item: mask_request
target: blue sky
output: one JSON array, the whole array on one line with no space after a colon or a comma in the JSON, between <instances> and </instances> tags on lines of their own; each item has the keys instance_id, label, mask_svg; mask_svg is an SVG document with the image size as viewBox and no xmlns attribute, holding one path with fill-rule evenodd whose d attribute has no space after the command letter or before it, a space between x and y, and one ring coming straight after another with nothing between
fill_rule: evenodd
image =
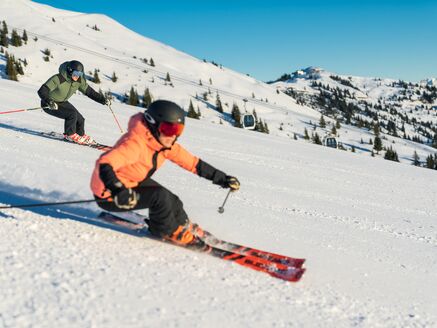
<instances>
[{"instance_id":1,"label":"blue sky","mask_svg":"<svg viewBox=\"0 0 437 328\"><path fill-rule=\"evenodd\" d=\"M107 1L87 0L35 0L38 2L69 10L91 13L103 13L142 35L164 43L198 58L211 60L242 73L247 73L261 80L267 81L306 66L318 66L339 74L382 77L417 81L427 77L437 77L437 0L406 1L402 0L268 0L223 0L219 1L183 0L152 1L144 0Z\"/></svg>"}]
</instances>

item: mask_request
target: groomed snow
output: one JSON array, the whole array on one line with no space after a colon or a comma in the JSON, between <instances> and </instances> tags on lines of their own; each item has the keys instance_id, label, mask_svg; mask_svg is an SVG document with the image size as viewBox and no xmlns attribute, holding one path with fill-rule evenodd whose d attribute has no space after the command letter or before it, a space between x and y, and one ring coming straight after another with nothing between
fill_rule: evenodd
<instances>
[{"instance_id":1,"label":"groomed snow","mask_svg":"<svg viewBox=\"0 0 437 328\"><path fill-rule=\"evenodd\" d=\"M230 198L222 215L216 211L226 195L224 191L168 162L154 177L181 197L190 218L223 239L289 255L307 258L307 272L299 283L287 283L224 261L124 233L100 224L92 219L99 211L95 205L1 210L0 218L0 327L206 327L257 327L276 326L313 327L430 327L436 325L436 212L437 177L434 171L361 156L295 141L189 119L181 143L211 164L240 179L243 188ZM8 204L90 199L89 178L99 151L35 136L32 131L61 131L62 122L39 111L2 115L0 123L0 203ZM86 116L88 132L99 141L112 144L120 135L110 113L106 108L82 96L73 96L72 101ZM29 107L37 101L36 86L0 80L0 101L3 108ZM114 108L123 125L139 108L116 104Z\"/></svg>"}]
</instances>

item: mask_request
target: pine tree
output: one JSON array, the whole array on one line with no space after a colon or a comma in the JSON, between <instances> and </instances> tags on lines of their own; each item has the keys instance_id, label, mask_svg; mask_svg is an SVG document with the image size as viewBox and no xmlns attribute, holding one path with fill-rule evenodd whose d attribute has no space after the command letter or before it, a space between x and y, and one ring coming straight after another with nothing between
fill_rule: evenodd
<instances>
[{"instance_id":1,"label":"pine tree","mask_svg":"<svg viewBox=\"0 0 437 328\"><path fill-rule=\"evenodd\" d=\"M375 136L379 136L380 132L380 130L379 123L376 123L373 128L373 129Z\"/></svg>"},{"instance_id":2,"label":"pine tree","mask_svg":"<svg viewBox=\"0 0 437 328\"><path fill-rule=\"evenodd\" d=\"M386 153L384 157L384 159L394 161L399 162L398 156L395 150L390 146Z\"/></svg>"},{"instance_id":3,"label":"pine tree","mask_svg":"<svg viewBox=\"0 0 437 328\"><path fill-rule=\"evenodd\" d=\"M155 67L155 64L153 58L151 58L150 61L150 66Z\"/></svg>"},{"instance_id":4,"label":"pine tree","mask_svg":"<svg viewBox=\"0 0 437 328\"><path fill-rule=\"evenodd\" d=\"M93 81L94 83L99 84L101 83L98 73L97 69L94 70Z\"/></svg>"},{"instance_id":5,"label":"pine tree","mask_svg":"<svg viewBox=\"0 0 437 328\"><path fill-rule=\"evenodd\" d=\"M6 55L6 73L9 79L14 81L18 81L16 65L14 56L10 55L7 52Z\"/></svg>"},{"instance_id":6,"label":"pine tree","mask_svg":"<svg viewBox=\"0 0 437 328\"><path fill-rule=\"evenodd\" d=\"M20 36L14 28L12 31L11 40L11 44L16 47L18 47L22 46L22 40Z\"/></svg>"},{"instance_id":7,"label":"pine tree","mask_svg":"<svg viewBox=\"0 0 437 328\"><path fill-rule=\"evenodd\" d=\"M307 128L305 128L304 131L304 138L305 140L309 140L310 139Z\"/></svg>"},{"instance_id":8,"label":"pine tree","mask_svg":"<svg viewBox=\"0 0 437 328\"><path fill-rule=\"evenodd\" d=\"M9 44L9 40L8 38L7 31L6 33L4 29L0 31L0 46L5 47L7 48Z\"/></svg>"},{"instance_id":9,"label":"pine tree","mask_svg":"<svg viewBox=\"0 0 437 328\"><path fill-rule=\"evenodd\" d=\"M199 79L199 85L202 86L203 86L202 81L203 80Z\"/></svg>"},{"instance_id":10,"label":"pine tree","mask_svg":"<svg viewBox=\"0 0 437 328\"><path fill-rule=\"evenodd\" d=\"M374 148L378 155L380 153L378 152L382 150L382 141L380 137L379 136L375 136L373 144L374 144L373 150Z\"/></svg>"},{"instance_id":11,"label":"pine tree","mask_svg":"<svg viewBox=\"0 0 437 328\"><path fill-rule=\"evenodd\" d=\"M234 126L240 128L242 128L241 119L241 113L237 104L233 103L232 112L231 114L233 119L234 119Z\"/></svg>"},{"instance_id":12,"label":"pine tree","mask_svg":"<svg viewBox=\"0 0 437 328\"><path fill-rule=\"evenodd\" d=\"M223 113L223 109L219 94L217 92L216 101L216 110L220 112L221 113Z\"/></svg>"},{"instance_id":13,"label":"pine tree","mask_svg":"<svg viewBox=\"0 0 437 328\"><path fill-rule=\"evenodd\" d=\"M313 143L320 145L322 145L322 141L321 141L320 137L317 132L313 134L312 139Z\"/></svg>"},{"instance_id":14,"label":"pine tree","mask_svg":"<svg viewBox=\"0 0 437 328\"><path fill-rule=\"evenodd\" d=\"M132 85L129 95L128 100L128 104L130 105L137 106L139 103L138 95L136 90L135 90Z\"/></svg>"},{"instance_id":15,"label":"pine tree","mask_svg":"<svg viewBox=\"0 0 437 328\"><path fill-rule=\"evenodd\" d=\"M411 163L415 166L421 166L419 154L418 156L417 151L414 151L413 159L413 163Z\"/></svg>"},{"instance_id":16,"label":"pine tree","mask_svg":"<svg viewBox=\"0 0 437 328\"><path fill-rule=\"evenodd\" d=\"M431 145L431 147L436 148L437 148L437 133L435 133L432 140Z\"/></svg>"},{"instance_id":17,"label":"pine tree","mask_svg":"<svg viewBox=\"0 0 437 328\"><path fill-rule=\"evenodd\" d=\"M194 111L194 107L192 103L192 101L190 98L190 103L189 105L188 112L187 116L191 118L198 119L199 119L199 117L195 110Z\"/></svg>"},{"instance_id":18,"label":"pine tree","mask_svg":"<svg viewBox=\"0 0 437 328\"><path fill-rule=\"evenodd\" d=\"M337 135L337 130L335 125L333 124L331 131L331 134L335 136Z\"/></svg>"},{"instance_id":19,"label":"pine tree","mask_svg":"<svg viewBox=\"0 0 437 328\"><path fill-rule=\"evenodd\" d=\"M319 122L319 126L322 128L325 128L326 126L326 122L323 115L322 115Z\"/></svg>"},{"instance_id":20,"label":"pine tree","mask_svg":"<svg viewBox=\"0 0 437 328\"><path fill-rule=\"evenodd\" d=\"M149 90L149 88L146 88L143 97L143 106L144 108L148 108L152 102L152 96Z\"/></svg>"},{"instance_id":21,"label":"pine tree","mask_svg":"<svg viewBox=\"0 0 437 328\"><path fill-rule=\"evenodd\" d=\"M26 30L24 29L22 37L22 39L26 44L28 40L28 36Z\"/></svg>"},{"instance_id":22,"label":"pine tree","mask_svg":"<svg viewBox=\"0 0 437 328\"><path fill-rule=\"evenodd\" d=\"M426 168L433 169L435 168L435 161L433 155L430 154L427 158L426 161Z\"/></svg>"},{"instance_id":23,"label":"pine tree","mask_svg":"<svg viewBox=\"0 0 437 328\"><path fill-rule=\"evenodd\" d=\"M112 82L116 83L118 79L118 77L116 75L115 71L114 71L111 78Z\"/></svg>"},{"instance_id":24,"label":"pine tree","mask_svg":"<svg viewBox=\"0 0 437 328\"><path fill-rule=\"evenodd\" d=\"M171 80L169 72L167 72L165 80L167 82L171 82Z\"/></svg>"},{"instance_id":25,"label":"pine tree","mask_svg":"<svg viewBox=\"0 0 437 328\"><path fill-rule=\"evenodd\" d=\"M2 25L3 29L2 27L2 30L6 35L9 33L6 21L3 20Z\"/></svg>"}]
</instances>

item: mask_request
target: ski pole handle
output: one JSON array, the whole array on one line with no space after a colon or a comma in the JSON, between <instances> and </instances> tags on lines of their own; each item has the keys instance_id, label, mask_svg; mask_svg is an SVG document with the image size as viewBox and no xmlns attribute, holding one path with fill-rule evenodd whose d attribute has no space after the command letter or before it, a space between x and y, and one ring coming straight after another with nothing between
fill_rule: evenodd
<instances>
[{"instance_id":1,"label":"ski pole handle","mask_svg":"<svg viewBox=\"0 0 437 328\"><path fill-rule=\"evenodd\" d=\"M229 196L232 191L232 189L230 189L226 196L226 197L222 205L222 207L221 205L218 209L218 211L220 214L224 213L224 207L227 200Z\"/></svg>"},{"instance_id":2,"label":"ski pole handle","mask_svg":"<svg viewBox=\"0 0 437 328\"><path fill-rule=\"evenodd\" d=\"M108 200L106 199L97 199L99 200L93 199L88 199L90 200L69 201L62 202L42 203L36 204L32 204L14 205L0 206L0 211L1 209L20 208L40 207L49 206L55 206L71 204L88 203L94 202L101 203L108 202Z\"/></svg>"},{"instance_id":3,"label":"ski pole handle","mask_svg":"<svg viewBox=\"0 0 437 328\"><path fill-rule=\"evenodd\" d=\"M42 109L42 107L34 107L36 108L21 109L17 109L8 111L4 111L0 112L0 114L6 114L18 112L24 112L29 111Z\"/></svg>"}]
</instances>

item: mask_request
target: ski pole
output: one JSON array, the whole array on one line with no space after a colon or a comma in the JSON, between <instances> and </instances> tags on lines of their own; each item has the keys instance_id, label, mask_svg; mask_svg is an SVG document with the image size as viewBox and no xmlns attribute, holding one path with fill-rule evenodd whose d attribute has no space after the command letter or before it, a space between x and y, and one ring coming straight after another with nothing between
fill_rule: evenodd
<instances>
[{"instance_id":1,"label":"ski pole","mask_svg":"<svg viewBox=\"0 0 437 328\"><path fill-rule=\"evenodd\" d=\"M88 200L70 201L60 202L44 203L32 204L14 205L0 206L0 209L21 208L38 207L51 206L55 206L71 204L88 203L94 202L101 203L108 202L108 200L106 199L97 199L99 200L94 199L90 199Z\"/></svg>"},{"instance_id":2,"label":"ski pole","mask_svg":"<svg viewBox=\"0 0 437 328\"><path fill-rule=\"evenodd\" d=\"M37 107L33 108L23 109L18 109L7 111L0 112L0 114L6 114L18 112L23 112L35 110L42 109L42 107Z\"/></svg>"},{"instance_id":3,"label":"ski pole","mask_svg":"<svg viewBox=\"0 0 437 328\"><path fill-rule=\"evenodd\" d=\"M108 104L108 106L110 110L111 111L114 118L122 134L124 133L124 132L114 112L112 109L110 104Z\"/></svg>"},{"instance_id":4,"label":"ski pole","mask_svg":"<svg viewBox=\"0 0 437 328\"><path fill-rule=\"evenodd\" d=\"M222 205L222 207L221 205L218 209L218 212L222 214L223 212L224 214L224 206L229 196L232 191L232 189L230 189L226 196L226 197Z\"/></svg>"}]
</instances>

